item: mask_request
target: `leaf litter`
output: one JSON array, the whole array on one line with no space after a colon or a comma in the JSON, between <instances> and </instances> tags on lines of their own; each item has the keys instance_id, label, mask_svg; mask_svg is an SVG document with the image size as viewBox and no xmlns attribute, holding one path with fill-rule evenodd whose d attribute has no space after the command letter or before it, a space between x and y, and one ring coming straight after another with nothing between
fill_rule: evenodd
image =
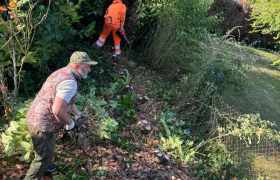
<instances>
[{"instance_id":1,"label":"leaf litter","mask_svg":"<svg viewBox=\"0 0 280 180\"><path fill-rule=\"evenodd\" d=\"M80 146L76 146L74 140L67 141L63 143L56 142L56 149L55 158L51 161L55 164L59 165L59 162L63 162L72 167L76 175L81 175L80 170L82 168L86 169L89 173L87 175L88 179L103 179L126 180L141 179L156 180L154 179L163 180L175 179L180 180L194 179L188 175L189 173L188 169L182 167L180 163L173 160L171 156L159 151L160 140L158 138L158 134L162 128L157 119L155 118L166 103L162 101L158 101L152 94L156 89L153 78L157 78L157 74L144 74L138 75L132 74L131 77L133 88L132 92L137 95L147 96L151 97L148 102L139 106L134 117L137 120L126 120L125 125L119 133L119 142L125 140L127 141L130 148L126 149L121 149L119 144L115 144L112 140L104 139L99 142L91 141L87 142ZM2 173L2 179L6 179L8 175L10 179L23 179L30 165L16 163L16 166L7 163L7 161L3 161L0 165L0 176ZM63 177L68 171L67 168L61 170L57 170L51 173L45 173L44 178L45 180L52 179L54 175L59 175ZM150 130L145 132L141 127L139 123L144 121L152 121ZM166 163L162 164L156 154L167 155L170 160ZM106 176L91 172L95 172L98 170L107 172ZM58 139L62 137L62 132L58 132L56 135ZM120 70L126 67L122 64L118 65ZM73 157L67 157L68 152L74 155ZM17 152L13 155L16 156ZM142 69L144 67L138 67Z\"/></svg>"}]
</instances>

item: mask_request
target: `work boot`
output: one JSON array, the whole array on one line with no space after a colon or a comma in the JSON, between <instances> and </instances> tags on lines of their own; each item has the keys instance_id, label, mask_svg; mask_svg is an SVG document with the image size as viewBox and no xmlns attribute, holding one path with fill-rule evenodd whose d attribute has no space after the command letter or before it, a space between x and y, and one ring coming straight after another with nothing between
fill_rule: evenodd
<instances>
[{"instance_id":1,"label":"work boot","mask_svg":"<svg viewBox=\"0 0 280 180\"><path fill-rule=\"evenodd\" d=\"M92 44L92 47L98 50L99 48L100 50L101 46L99 46L96 42Z\"/></svg>"},{"instance_id":2,"label":"work boot","mask_svg":"<svg viewBox=\"0 0 280 180\"><path fill-rule=\"evenodd\" d=\"M120 59L120 55L114 54L113 55L113 62L117 64L118 64Z\"/></svg>"},{"instance_id":3,"label":"work boot","mask_svg":"<svg viewBox=\"0 0 280 180\"><path fill-rule=\"evenodd\" d=\"M46 172L51 172L55 171L57 166L54 164L49 164L48 169L47 168Z\"/></svg>"}]
</instances>

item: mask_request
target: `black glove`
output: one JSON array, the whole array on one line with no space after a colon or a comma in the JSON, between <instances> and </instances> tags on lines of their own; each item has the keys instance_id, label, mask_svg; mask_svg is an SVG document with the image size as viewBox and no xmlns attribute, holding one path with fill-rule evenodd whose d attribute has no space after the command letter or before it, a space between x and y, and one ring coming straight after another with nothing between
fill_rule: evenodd
<instances>
[{"instance_id":1,"label":"black glove","mask_svg":"<svg viewBox=\"0 0 280 180\"><path fill-rule=\"evenodd\" d=\"M80 129L84 131L88 132L91 131L87 128L83 126L86 126L90 123L88 122L87 121L88 118L85 116L79 116L76 121L74 121L75 124L74 129L78 129L76 130Z\"/></svg>"},{"instance_id":2,"label":"black glove","mask_svg":"<svg viewBox=\"0 0 280 180\"><path fill-rule=\"evenodd\" d=\"M85 120L89 119L85 116L79 116L76 121L73 121L72 119L72 124L70 125L65 125L65 129L68 131L62 136L64 137L61 138L64 143L65 138L67 135L69 131L73 131L74 132L74 136L76 140L76 145L78 145L79 133L79 129L83 131L87 132L91 131L86 127L84 126L86 126L90 123Z\"/></svg>"}]
</instances>

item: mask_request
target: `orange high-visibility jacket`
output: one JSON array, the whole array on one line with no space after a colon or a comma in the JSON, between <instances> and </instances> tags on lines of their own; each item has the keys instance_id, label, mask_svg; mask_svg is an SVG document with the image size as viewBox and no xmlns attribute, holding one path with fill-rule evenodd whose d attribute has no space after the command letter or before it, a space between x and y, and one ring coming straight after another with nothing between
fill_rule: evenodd
<instances>
[{"instance_id":1,"label":"orange high-visibility jacket","mask_svg":"<svg viewBox=\"0 0 280 180\"><path fill-rule=\"evenodd\" d=\"M108 8L104 16L105 20L105 23L120 24L122 26L124 25L126 13L126 7L122 2L121 0L114 0L113 2Z\"/></svg>"}]
</instances>

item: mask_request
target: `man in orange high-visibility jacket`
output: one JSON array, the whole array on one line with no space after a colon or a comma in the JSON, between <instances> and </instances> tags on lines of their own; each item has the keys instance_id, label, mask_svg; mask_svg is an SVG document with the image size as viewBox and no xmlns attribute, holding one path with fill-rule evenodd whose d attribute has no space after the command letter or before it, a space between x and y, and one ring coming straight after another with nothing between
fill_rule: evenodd
<instances>
[{"instance_id":1,"label":"man in orange high-visibility jacket","mask_svg":"<svg viewBox=\"0 0 280 180\"><path fill-rule=\"evenodd\" d=\"M121 52L120 47L121 38L116 34L117 31L120 27L124 32L124 28L123 28L125 20L126 12L126 7L122 2L121 0L114 0L113 2L108 8L104 16L105 22L103 28L103 30L99 38L92 46L96 49L97 49L101 48L104 44L106 39L111 31L113 36L115 48L115 55L113 56L120 56Z\"/></svg>"}]
</instances>

